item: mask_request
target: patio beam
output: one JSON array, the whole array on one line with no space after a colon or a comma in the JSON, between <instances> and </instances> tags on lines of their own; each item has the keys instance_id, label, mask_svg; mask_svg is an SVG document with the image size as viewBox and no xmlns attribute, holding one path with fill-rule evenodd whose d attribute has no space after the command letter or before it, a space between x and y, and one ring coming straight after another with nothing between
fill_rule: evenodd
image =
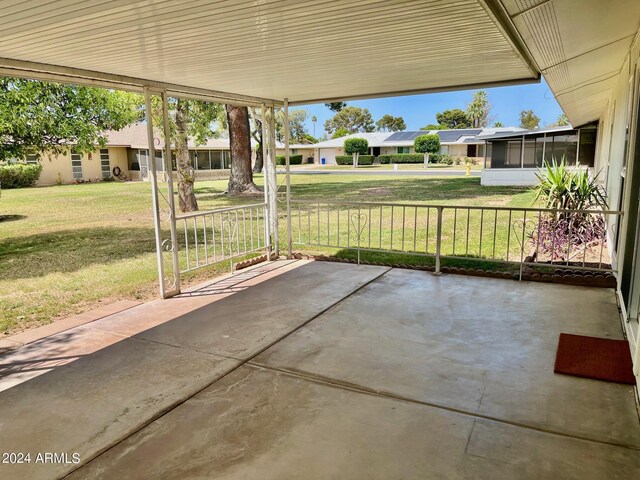
<instances>
[{"instance_id":1,"label":"patio beam","mask_svg":"<svg viewBox=\"0 0 640 480\"><path fill-rule=\"evenodd\" d=\"M34 62L10 59L0 57L0 75L4 76L97 87L144 93L145 87L152 91L159 93L165 91L168 96L213 102L218 103L258 107L263 103L269 106L275 105L282 106L282 101L271 99L254 97L194 87L106 73Z\"/></svg>"}]
</instances>

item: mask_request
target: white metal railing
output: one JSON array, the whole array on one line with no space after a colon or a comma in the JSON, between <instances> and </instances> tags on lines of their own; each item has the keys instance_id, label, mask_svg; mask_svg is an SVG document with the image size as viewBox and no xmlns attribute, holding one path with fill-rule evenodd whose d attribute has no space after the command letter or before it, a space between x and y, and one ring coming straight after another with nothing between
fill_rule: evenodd
<instances>
[{"instance_id":1,"label":"white metal railing","mask_svg":"<svg viewBox=\"0 0 640 480\"><path fill-rule=\"evenodd\" d=\"M622 212L599 210L558 210L545 208L364 203L293 200L291 204L291 236L294 245L301 245L356 250L359 263L361 251L384 252L426 256L435 258L435 271L440 272L442 258L518 264L521 278L523 266L549 266L591 271L613 272L606 241L620 220Z\"/></svg>"},{"instance_id":2,"label":"white metal railing","mask_svg":"<svg viewBox=\"0 0 640 480\"><path fill-rule=\"evenodd\" d=\"M176 217L177 242L179 255L180 274L224 261L229 261L232 270L234 259L263 250L267 253L270 247L267 222L266 203L255 204L190 213Z\"/></svg>"}]
</instances>

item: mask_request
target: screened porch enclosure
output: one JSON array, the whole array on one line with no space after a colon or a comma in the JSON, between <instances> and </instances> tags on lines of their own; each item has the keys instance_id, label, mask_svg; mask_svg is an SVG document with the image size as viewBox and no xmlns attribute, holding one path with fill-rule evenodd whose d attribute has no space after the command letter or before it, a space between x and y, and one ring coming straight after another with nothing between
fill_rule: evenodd
<instances>
[{"instance_id":1,"label":"screened porch enclosure","mask_svg":"<svg viewBox=\"0 0 640 480\"><path fill-rule=\"evenodd\" d=\"M487 154L485 158L485 168L521 168L538 169L548 164L564 162L568 166L594 167L595 162L597 131L597 125L591 125L583 128L573 129L552 130L538 133L534 131L519 135L512 135L501 137L499 135L486 139L487 147Z\"/></svg>"}]
</instances>

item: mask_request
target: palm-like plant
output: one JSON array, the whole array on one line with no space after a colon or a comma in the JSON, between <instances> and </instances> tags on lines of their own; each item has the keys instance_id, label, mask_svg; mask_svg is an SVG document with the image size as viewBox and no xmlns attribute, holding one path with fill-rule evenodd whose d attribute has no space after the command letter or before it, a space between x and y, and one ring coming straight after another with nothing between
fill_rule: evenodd
<instances>
[{"instance_id":1,"label":"palm-like plant","mask_svg":"<svg viewBox=\"0 0 640 480\"><path fill-rule=\"evenodd\" d=\"M588 171L580 168L568 170L564 156L559 164L554 158L551 164L545 162L543 170L536 175L540 183L534 188L536 194L535 203L542 197L545 201L545 208L579 210L585 210L603 208L608 207L602 187L597 182L599 174L591 177Z\"/></svg>"},{"instance_id":2,"label":"palm-like plant","mask_svg":"<svg viewBox=\"0 0 640 480\"><path fill-rule=\"evenodd\" d=\"M604 191L598 183L598 174L592 177L586 169L568 169L564 157L559 164L554 158L549 165L546 161L542 170L537 175L540 183L533 189L536 194L534 202L544 198L545 207L556 210L540 217L539 225L531 234L531 240L541 251L550 255L552 259L567 259L597 243L605 240L606 228L603 215L593 211L606 209L607 205Z\"/></svg>"}]
</instances>

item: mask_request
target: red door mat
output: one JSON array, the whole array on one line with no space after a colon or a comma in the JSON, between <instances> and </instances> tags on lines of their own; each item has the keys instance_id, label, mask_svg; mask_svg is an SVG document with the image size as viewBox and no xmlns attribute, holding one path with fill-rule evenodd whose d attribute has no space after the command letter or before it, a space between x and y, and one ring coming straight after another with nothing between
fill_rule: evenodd
<instances>
[{"instance_id":1,"label":"red door mat","mask_svg":"<svg viewBox=\"0 0 640 480\"><path fill-rule=\"evenodd\" d=\"M635 385L635 377L632 370L632 361L628 341L576 335L561 333L558 346L554 372L564 374L613 382Z\"/></svg>"}]
</instances>

